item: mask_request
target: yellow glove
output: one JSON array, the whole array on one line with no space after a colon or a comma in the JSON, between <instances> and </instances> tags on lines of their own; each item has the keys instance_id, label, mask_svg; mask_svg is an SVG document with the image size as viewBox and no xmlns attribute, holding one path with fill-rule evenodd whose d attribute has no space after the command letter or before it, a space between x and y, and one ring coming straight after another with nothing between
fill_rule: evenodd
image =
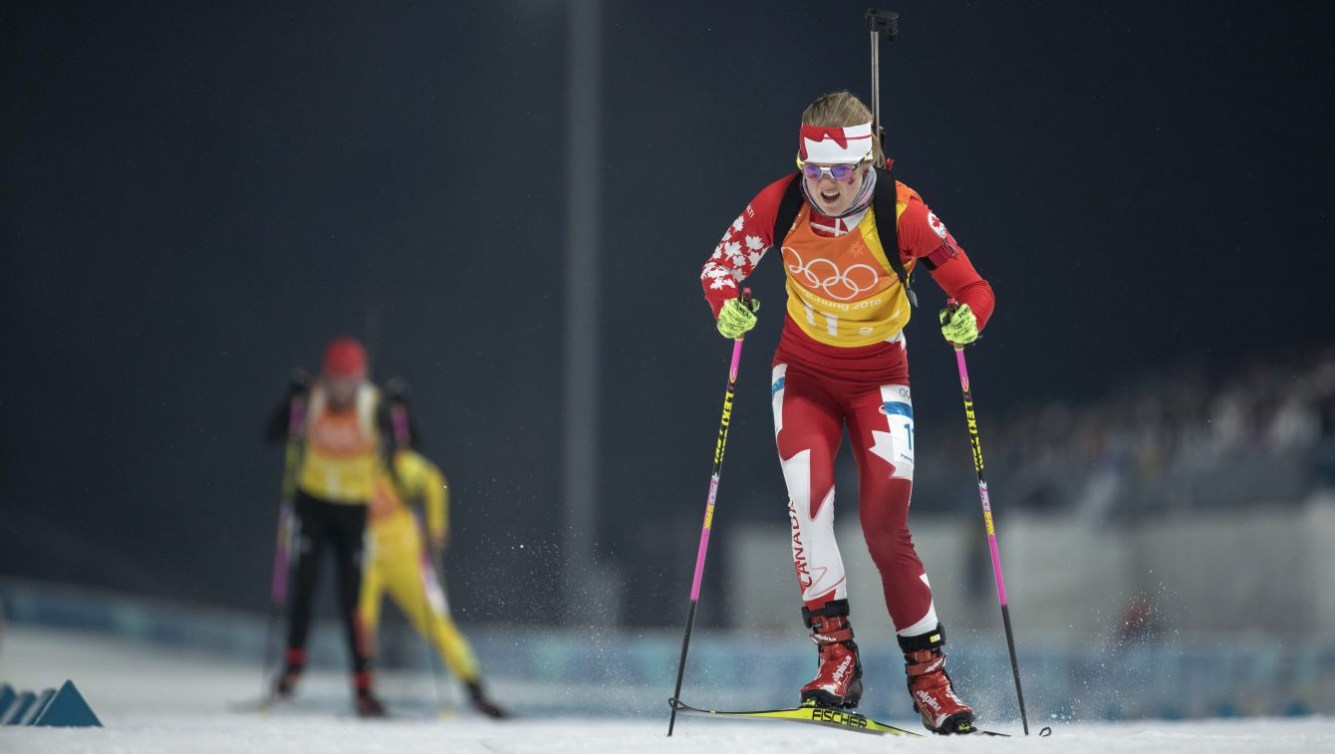
<instances>
[{"instance_id":1,"label":"yellow glove","mask_svg":"<svg viewBox=\"0 0 1335 754\"><path fill-rule=\"evenodd\" d=\"M448 545L449 539L448 531L432 532L429 537L429 549L434 555L438 556L444 552Z\"/></svg>"},{"instance_id":2,"label":"yellow glove","mask_svg":"<svg viewBox=\"0 0 1335 754\"><path fill-rule=\"evenodd\" d=\"M760 309L760 302L752 297L746 304L738 297L727 301L720 310L716 325L717 329L724 337L735 340L741 338L748 332L754 328L757 322L756 312Z\"/></svg>"},{"instance_id":3,"label":"yellow glove","mask_svg":"<svg viewBox=\"0 0 1335 754\"><path fill-rule=\"evenodd\" d=\"M967 304L961 304L955 309L942 309L939 314L942 333L946 340L955 345L968 345L973 343L980 337L976 317Z\"/></svg>"}]
</instances>

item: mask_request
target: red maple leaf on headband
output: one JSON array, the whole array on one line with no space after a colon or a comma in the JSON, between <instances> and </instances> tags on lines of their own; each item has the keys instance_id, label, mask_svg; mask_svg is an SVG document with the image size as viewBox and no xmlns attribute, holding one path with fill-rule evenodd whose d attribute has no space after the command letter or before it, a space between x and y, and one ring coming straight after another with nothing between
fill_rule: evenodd
<instances>
[{"instance_id":1,"label":"red maple leaf on headband","mask_svg":"<svg viewBox=\"0 0 1335 754\"><path fill-rule=\"evenodd\" d=\"M846 149L848 145L848 138L845 133L843 127L825 127L819 126L805 125L801 127L801 136L814 142L820 142L828 138L836 142L841 149Z\"/></svg>"}]
</instances>

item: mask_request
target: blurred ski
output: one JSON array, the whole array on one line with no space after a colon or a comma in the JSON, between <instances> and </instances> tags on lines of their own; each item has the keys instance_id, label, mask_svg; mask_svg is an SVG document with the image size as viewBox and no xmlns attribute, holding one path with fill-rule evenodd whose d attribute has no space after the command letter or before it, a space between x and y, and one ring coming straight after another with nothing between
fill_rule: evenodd
<instances>
[{"instance_id":1,"label":"blurred ski","mask_svg":"<svg viewBox=\"0 0 1335 754\"><path fill-rule=\"evenodd\" d=\"M857 712L810 705L794 708L747 711L729 711L709 710L692 707L676 699L670 699L668 704L682 714L720 718L739 719L780 720L825 726L855 732L876 735L890 735L910 737L924 737L922 734L877 721ZM990 736L1010 737L1007 734L975 728L972 733Z\"/></svg>"},{"instance_id":2,"label":"blurred ski","mask_svg":"<svg viewBox=\"0 0 1335 754\"><path fill-rule=\"evenodd\" d=\"M668 703L680 713L692 715L723 718L781 720L813 724L867 734L921 737L921 734L876 721L860 713L824 707L810 706L782 709L747 711L729 711L709 710L692 707L676 699L670 699Z\"/></svg>"},{"instance_id":3,"label":"blurred ski","mask_svg":"<svg viewBox=\"0 0 1335 754\"><path fill-rule=\"evenodd\" d=\"M267 713L272 711L279 703L274 696L265 696L260 698L230 702L228 702L227 707L230 712L240 713L244 714L249 713Z\"/></svg>"}]
</instances>

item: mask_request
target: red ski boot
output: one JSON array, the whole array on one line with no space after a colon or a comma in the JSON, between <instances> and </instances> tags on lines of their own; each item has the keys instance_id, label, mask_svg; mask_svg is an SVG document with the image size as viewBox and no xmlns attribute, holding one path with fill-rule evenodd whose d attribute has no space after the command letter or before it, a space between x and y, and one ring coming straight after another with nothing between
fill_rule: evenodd
<instances>
[{"instance_id":1,"label":"red ski boot","mask_svg":"<svg viewBox=\"0 0 1335 754\"><path fill-rule=\"evenodd\" d=\"M838 708L855 708L860 701L863 689L862 678L863 673L858 651L848 619L849 611L848 600L828 601L824 607L814 611L803 607L803 616L811 631L811 640L818 645L818 668L815 678L801 689L802 704Z\"/></svg>"},{"instance_id":2,"label":"red ski boot","mask_svg":"<svg viewBox=\"0 0 1335 754\"><path fill-rule=\"evenodd\" d=\"M924 726L934 734L964 734L973 732L974 712L954 692L950 678L944 670L946 655L940 648L944 642L944 634L939 624L936 630L923 635L912 637L899 637L899 642L905 656L909 690L914 703L914 710L920 713Z\"/></svg>"},{"instance_id":3,"label":"red ski boot","mask_svg":"<svg viewBox=\"0 0 1335 754\"><path fill-rule=\"evenodd\" d=\"M305 650L288 648L285 653L285 662L283 668L272 684L270 701L279 702L290 702L304 670L305 660Z\"/></svg>"},{"instance_id":4,"label":"red ski boot","mask_svg":"<svg viewBox=\"0 0 1335 754\"><path fill-rule=\"evenodd\" d=\"M357 716L362 718L377 719L388 717L388 713L382 702L368 688L356 692L354 703L354 709Z\"/></svg>"},{"instance_id":5,"label":"red ski boot","mask_svg":"<svg viewBox=\"0 0 1335 754\"><path fill-rule=\"evenodd\" d=\"M353 673L354 697L354 708L358 717L365 718L385 718L389 716L382 702L375 695L373 691L373 675L368 671Z\"/></svg>"}]
</instances>

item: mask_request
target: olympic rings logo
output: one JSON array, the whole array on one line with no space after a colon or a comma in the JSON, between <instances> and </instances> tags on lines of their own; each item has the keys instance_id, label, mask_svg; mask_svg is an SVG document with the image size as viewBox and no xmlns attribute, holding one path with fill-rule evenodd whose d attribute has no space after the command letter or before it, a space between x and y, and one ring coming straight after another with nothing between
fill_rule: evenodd
<instances>
[{"instance_id":1,"label":"olympic rings logo","mask_svg":"<svg viewBox=\"0 0 1335 754\"><path fill-rule=\"evenodd\" d=\"M808 266L795 248L784 246L782 252L788 272L807 288L823 292L826 297L836 301L850 301L874 289L882 276L873 266L859 263L840 270L833 261L823 258L814 259Z\"/></svg>"}]
</instances>

